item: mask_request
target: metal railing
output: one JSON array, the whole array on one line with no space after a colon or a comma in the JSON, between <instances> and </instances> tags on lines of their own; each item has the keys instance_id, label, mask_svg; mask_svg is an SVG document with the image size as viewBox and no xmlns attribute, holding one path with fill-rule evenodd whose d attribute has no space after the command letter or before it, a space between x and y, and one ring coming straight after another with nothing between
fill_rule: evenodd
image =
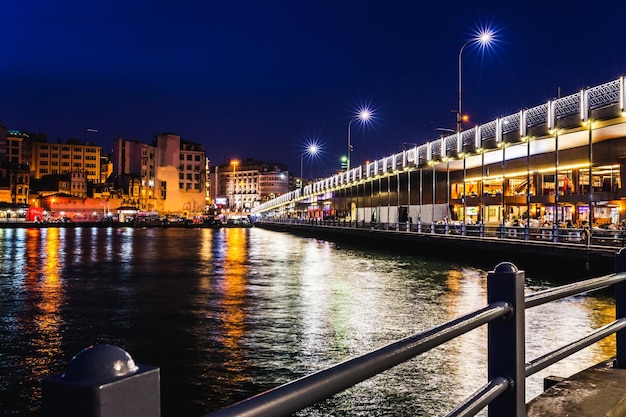
<instances>
[{"instance_id":1,"label":"metal railing","mask_svg":"<svg viewBox=\"0 0 626 417\"><path fill-rule=\"evenodd\" d=\"M283 218L262 218L257 221L263 223L271 223L342 228L355 228L442 235L484 238L491 238L560 243L573 243L583 245L594 245L612 247L626 247L626 230L620 229L614 230L610 229L581 227L554 227L554 225L539 227L488 225L477 224L447 223L442 222L434 223L420 222L416 223L400 222L378 222L352 221L340 219L311 219L307 220Z\"/></svg>"},{"instance_id":2,"label":"metal railing","mask_svg":"<svg viewBox=\"0 0 626 417\"><path fill-rule=\"evenodd\" d=\"M547 290L524 296L524 286L525 274L514 265L506 262L498 264L488 275L487 282L488 305L481 309L360 356L288 383L210 414L204 417L271 417L289 416L298 411L313 405L341 391L485 324L488 324L488 374L491 378L487 383L450 412L447 416L473 416L488 406L488 416L522 417L526 415L525 392L525 378L594 343L617 332L615 367L626 368L626 260L626 250L620 250L616 260L616 273ZM525 310L530 308L573 295L608 287L616 286L616 320L578 340L533 360L525 364Z\"/></svg>"}]
</instances>

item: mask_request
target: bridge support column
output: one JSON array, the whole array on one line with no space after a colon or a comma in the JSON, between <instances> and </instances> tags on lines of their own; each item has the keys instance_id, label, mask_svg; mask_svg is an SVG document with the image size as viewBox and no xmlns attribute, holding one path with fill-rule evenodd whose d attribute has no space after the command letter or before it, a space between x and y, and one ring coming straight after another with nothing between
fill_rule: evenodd
<instances>
[{"instance_id":1,"label":"bridge support column","mask_svg":"<svg viewBox=\"0 0 626 417\"><path fill-rule=\"evenodd\" d=\"M512 307L512 312L504 318L488 323L488 379L491 380L498 377L503 377L509 380L511 388L491 403L488 410L488 417L506 416L511 417L522 417L526 416L525 395L525 312L524 285L525 273L511 263L504 262L497 265L488 275L487 287L489 304L503 300Z\"/></svg>"}]
</instances>

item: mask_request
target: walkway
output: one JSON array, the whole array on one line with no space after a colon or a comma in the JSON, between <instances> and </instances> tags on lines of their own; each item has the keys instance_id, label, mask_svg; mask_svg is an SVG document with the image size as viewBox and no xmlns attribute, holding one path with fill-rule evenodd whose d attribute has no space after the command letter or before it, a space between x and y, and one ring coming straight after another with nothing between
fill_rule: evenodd
<instances>
[{"instance_id":1,"label":"walkway","mask_svg":"<svg viewBox=\"0 0 626 417\"><path fill-rule=\"evenodd\" d=\"M433 226L432 232L429 226L419 232L416 225L410 228L385 225L367 224L357 227L353 224L338 221L330 222L301 222L293 220L265 220L255 223L256 227L289 232L302 235L344 240L360 244L373 244L379 247L382 243L391 250L407 251L427 256L439 257L447 260L452 258L469 259L476 263L491 265L503 259L521 265L531 265L538 260L547 260L555 267L561 269L584 270L601 273L613 270L615 256L621 247L621 230L616 238L601 239L597 236L592 240L593 244L586 242L568 240L569 233L556 228L559 237L556 242L551 239L542 239L533 232L528 240L524 240L524 233L520 232L513 238L507 231L499 232L489 229L481 235L470 230L463 235L452 229L444 230L442 225Z\"/></svg>"}]
</instances>

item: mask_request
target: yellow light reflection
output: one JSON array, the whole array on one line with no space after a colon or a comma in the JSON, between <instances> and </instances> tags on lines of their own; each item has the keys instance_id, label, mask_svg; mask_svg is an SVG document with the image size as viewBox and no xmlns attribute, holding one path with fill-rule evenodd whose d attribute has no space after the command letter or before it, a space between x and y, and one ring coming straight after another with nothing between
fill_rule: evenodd
<instances>
[{"instance_id":1,"label":"yellow light reflection","mask_svg":"<svg viewBox=\"0 0 626 417\"><path fill-rule=\"evenodd\" d=\"M51 358L62 356L61 347L62 337L60 329L63 321L60 313L64 295L63 285L60 279L59 244L59 228L50 228L48 229L28 229L25 244L26 259L24 287L29 296L25 302L28 304L24 310L24 316L20 318L21 325L25 327L36 326L31 333L37 337L31 341L34 351L28 353L25 362L31 369L34 376L41 378L49 374L54 367L51 362Z\"/></svg>"},{"instance_id":2,"label":"yellow light reflection","mask_svg":"<svg viewBox=\"0 0 626 417\"><path fill-rule=\"evenodd\" d=\"M592 329L596 329L614 320L615 314L614 302L611 298L594 295L578 295L529 309L526 314L526 349L536 353L531 357L526 357L528 361L559 347L563 346L587 335ZM567 377L615 356L615 337L611 336L578 352L567 358L533 375L527 379L527 386L526 399L528 401L541 393L544 378L551 375Z\"/></svg>"},{"instance_id":3,"label":"yellow light reflection","mask_svg":"<svg viewBox=\"0 0 626 417\"><path fill-rule=\"evenodd\" d=\"M247 265L246 267L248 229L240 228L230 228L225 230L226 236L226 245L223 269L224 273L222 284L221 314L220 318L223 324L223 333L224 355L227 359L223 365L233 373L233 378L246 379L236 371L242 368L244 359L242 345L242 339L244 335L245 303Z\"/></svg>"},{"instance_id":4,"label":"yellow light reflection","mask_svg":"<svg viewBox=\"0 0 626 417\"><path fill-rule=\"evenodd\" d=\"M446 373L457 375L456 380L462 380L467 382L464 394L468 395L486 379L487 357L485 348L487 341L487 325L481 327L465 334L441 346L445 357L461 357L472 355L474 360L470 361L462 360L449 362L445 369ZM451 269L447 272L446 281L446 291L443 296L443 303L447 320L451 320L461 315L480 309L487 305L486 280L486 272L470 268L462 268L460 269Z\"/></svg>"}]
</instances>

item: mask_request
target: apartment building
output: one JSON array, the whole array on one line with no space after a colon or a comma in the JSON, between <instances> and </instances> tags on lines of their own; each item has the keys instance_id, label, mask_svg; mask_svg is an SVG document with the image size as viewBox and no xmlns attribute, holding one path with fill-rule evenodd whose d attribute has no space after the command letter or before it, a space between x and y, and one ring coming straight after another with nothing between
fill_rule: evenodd
<instances>
[{"instance_id":1,"label":"apartment building","mask_svg":"<svg viewBox=\"0 0 626 417\"><path fill-rule=\"evenodd\" d=\"M72 172L84 172L88 181L95 183L100 183L101 177L100 156L102 148L89 142L80 143L82 142L72 139L62 144L59 140L55 143L51 143L43 141L29 140L25 140L24 154L25 160L30 163L30 174L33 179L41 179L43 176L51 174L69 174Z\"/></svg>"},{"instance_id":2,"label":"apartment building","mask_svg":"<svg viewBox=\"0 0 626 417\"><path fill-rule=\"evenodd\" d=\"M131 199L129 203L135 204L142 211L164 214L173 213L188 215L204 212L206 205L206 167L207 163L205 153L201 145L181 139L179 135L168 133L156 135L151 145L134 140L130 141L119 138L113 143L113 175L117 183Z\"/></svg>"},{"instance_id":3,"label":"apartment building","mask_svg":"<svg viewBox=\"0 0 626 417\"><path fill-rule=\"evenodd\" d=\"M4 162L10 193L10 202L15 203L20 203L24 204L28 203L29 194L30 178L29 166L28 162L24 157L24 146L25 142L28 138L28 134L17 130L6 130L5 151L5 157Z\"/></svg>"},{"instance_id":4,"label":"apartment building","mask_svg":"<svg viewBox=\"0 0 626 417\"><path fill-rule=\"evenodd\" d=\"M264 202L289 192L289 184L292 177L284 164L277 164L258 161L251 159L241 161L235 160L215 167L211 174L212 196L216 205L220 206L222 209L237 213L250 213L253 208Z\"/></svg>"}]
</instances>

